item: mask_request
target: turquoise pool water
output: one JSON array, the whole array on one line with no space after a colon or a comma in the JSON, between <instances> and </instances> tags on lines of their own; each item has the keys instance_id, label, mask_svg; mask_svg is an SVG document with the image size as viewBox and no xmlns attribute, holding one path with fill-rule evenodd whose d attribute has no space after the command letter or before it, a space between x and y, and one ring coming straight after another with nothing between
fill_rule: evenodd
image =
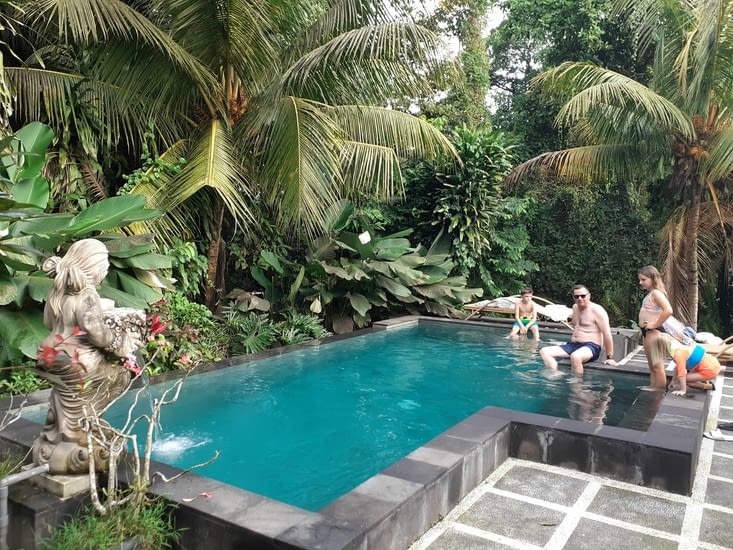
<instances>
[{"instance_id":1,"label":"turquoise pool water","mask_svg":"<svg viewBox=\"0 0 733 550\"><path fill-rule=\"evenodd\" d=\"M648 378L587 369L582 381L568 374L552 377L539 358L536 346L529 340L505 340L506 330L457 324L423 323L405 328L373 333L190 377L185 383L179 401L163 408L160 432L153 458L183 468L205 461L218 449L220 458L197 473L297 506L316 511L471 414L488 405L645 430L655 411L652 402L640 389ZM115 406L108 417L116 425L132 396Z\"/></svg>"}]
</instances>

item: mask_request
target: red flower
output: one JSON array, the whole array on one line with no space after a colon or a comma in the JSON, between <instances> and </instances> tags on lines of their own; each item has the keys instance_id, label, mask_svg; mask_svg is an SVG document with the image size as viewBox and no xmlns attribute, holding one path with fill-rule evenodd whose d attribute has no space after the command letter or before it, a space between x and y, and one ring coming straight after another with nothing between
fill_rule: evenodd
<instances>
[{"instance_id":1,"label":"red flower","mask_svg":"<svg viewBox=\"0 0 733 550\"><path fill-rule=\"evenodd\" d=\"M150 323L150 332L152 336L162 333L166 327L166 323L160 319L160 317L157 313L151 316Z\"/></svg>"},{"instance_id":2,"label":"red flower","mask_svg":"<svg viewBox=\"0 0 733 550\"><path fill-rule=\"evenodd\" d=\"M55 348L51 346L45 346L38 352L37 359L44 364L51 365L54 363L59 352Z\"/></svg>"},{"instance_id":3,"label":"red flower","mask_svg":"<svg viewBox=\"0 0 733 550\"><path fill-rule=\"evenodd\" d=\"M138 366L134 357L129 357L124 360L123 367L132 372L134 376L138 376L142 372L142 368Z\"/></svg>"}]
</instances>

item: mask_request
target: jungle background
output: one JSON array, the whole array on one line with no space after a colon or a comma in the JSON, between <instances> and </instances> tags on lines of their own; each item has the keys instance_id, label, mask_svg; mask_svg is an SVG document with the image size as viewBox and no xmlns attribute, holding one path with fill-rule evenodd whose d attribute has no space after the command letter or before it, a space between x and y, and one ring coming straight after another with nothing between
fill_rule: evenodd
<instances>
[{"instance_id":1,"label":"jungle background","mask_svg":"<svg viewBox=\"0 0 733 550\"><path fill-rule=\"evenodd\" d=\"M731 333L731 201L733 62L729 3L590 0L446 0L434 3L364 0L221 1L217 0L67 1L0 0L0 100L2 136L2 217L0 291L2 362L10 366L31 359L43 332L41 312L48 285L39 269L42 261L78 238L94 236L107 242L113 268L101 295L166 316L168 332L149 344L161 370L195 359L208 360L371 325L373 321L404 313L460 316L463 303L517 293L524 285L554 302L569 304L571 286L582 282L608 311L614 326L633 326L642 296L636 270L651 263L663 272L677 316L698 329L725 336ZM6 370L4 383L11 391L24 389L27 375Z\"/></svg>"}]
</instances>

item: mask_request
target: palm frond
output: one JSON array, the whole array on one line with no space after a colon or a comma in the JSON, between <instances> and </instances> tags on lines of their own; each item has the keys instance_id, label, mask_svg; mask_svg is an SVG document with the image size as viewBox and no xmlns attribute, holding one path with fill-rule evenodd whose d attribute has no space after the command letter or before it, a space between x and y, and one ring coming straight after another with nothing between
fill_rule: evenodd
<instances>
[{"instance_id":1,"label":"palm frond","mask_svg":"<svg viewBox=\"0 0 733 550\"><path fill-rule=\"evenodd\" d=\"M689 117L670 101L647 87L626 76L586 63L565 63L534 78L532 82L542 86L551 86L571 93L572 97L559 111L557 118L559 124L569 126L597 111L602 115L609 105L623 111L631 111L642 115L648 122L669 130L689 140L694 139L695 131ZM612 117L605 118L612 122Z\"/></svg>"},{"instance_id":2,"label":"palm frond","mask_svg":"<svg viewBox=\"0 0 733 550\"><path fill-rule=\"evenodd\" d=\"M702 162L702 169L712 181L716 182L722 180L730 175L733 171L733 126L727 126L712 137L709 146L709 156Z\"/></svg>"},{"instance_id":3,"label":"palm frond","mask_svg":"<svg viewBox=\"0 0 733 550\"><path fill-rule=\"evenodd\" d=\"M345 176L343 191L343 196L352 202L358 204L367 197L379 200L384 200L404 195L399 159L392 148L384 146L358 142L351 142L347 141L343 150L342 163Z\"/></svg>"},{"instance_id":4,"label":"palm frond","mask_svg":"<svg viewBox=\"0 0 733 550\"><path fill-rule=\"evenodd\" d=\"M384 108L353 105L323 107L328 114L352 141L383 146L393 149L398 157L403 159L426 158L433 159L441 155L446 155L460 162L458 154L449 139L435 127L422 119L403 112Z\"/></svg>"},{"instance_id":5,"label":"palm frond","mask_svg":"<svg viewBox=\"0 0 733 550\"><path fill-rule=\"evenodd\" d=\"M5 71L8 79L18 93L17 106L18 111L26 120L47 120L51 126L58 128L65 127L70 123L78 128L84 126L82 119L83 114L74 110L77 106L87 104L95 107L94 115L101 123L97 129L98 141L116 142L119 136L128 143L135 142L142 134L140 121L153 121L163 135L170 136L176 133L178 129L169 119L156 116L142 98L134 95L134 91L98 81L91 80L83 75L38 69L7 67Z\"/></svg>"},{"instance_id":6,"label":"palm frond","mask_svg":"<svg viewBox=\"0 0 733 550\"><path fill-rule=\"evenodd\" d=\"M512 187L526 178L533 177L555 176L576 183L588 183L603 177L614 176L620 179L631 179L635 174L633 167L631 146L627 144L605 144L579 147L542 154L521 164L512 170L503 180L503 184L508 187Z\"/></svg>"},{"instance_id":7,"label":"palm frond","mask_svg":"<svg viewBox=\"0 0 733 550\"><path fill-rule=\"evenodd\" d=\"M129 43L138 40L153 47L198 83L198 87L204 90L216 87L216 81L204 65L144 16L130 5L121 0L37 0L26 5L28 17L37 29L52 28L61 38L80 45L99 44L117 38ZM212 113L215 107L208 105Z\"/></svg>"},{"instance_id":8,"label":"palm frond","mask_svg":"<svg viewBox=\"0 0 733 550\"><path fill-rule=\"evenodd\" d=\"M685 48L681 54L687 56L691 50L691 61L686 62L684 67L680 67L680 73L689 71L690 76L686 103L690 112L699 113L707 112L709 103L713 97L711 93L716 80L715 76L719 57L723 30L725 26L730 26L730 2L719 0L708 0L704 2L697 2L693 4L691 28L689 35L690 48Z\"/></svg>"},{"instance_id":9,"label":"palm frond","mask_svg":"<svg viewBox=\"0 0 733 550\"><path fill-rule=\"evenodd\" d=\"M261 176L258 182L263 188L266 200L272 205L276 205L280 223L287 227L302 225L310 234L317 234L323 225L324 205L332 204L339 198L343 179L340 162L343 134L330 118L322 112L318 106L295 97L285 97L270 110L270 124L262 127L257 142L252 145L261 153Z\"/></svg>"},{"instance_id":10,"label":"palm frond","mask_svg":"<svg viewBox=\"0 0 733 550\"><path fill-rule=\"evenodd\" d=\"M190 54L215 72L223 82L231 77L226 73L227 67L235 67L239 81L252 85L262 80L262 75L277 69L279 55L277 45L278 30L275 26L279 9L276 3L253 0L241 0L226 2L215 0L154 0L150 11L152 20ZM253 95L253 90L247 90L248 95Z\"/></svg>"},{"instance_id":11,"label":"palm frond","mask_svg":"<svg viewBox=\"0 0 733 550\"><path fill-rule=\"evenodd\" d=\"M202 191L207 189L221 199L232 216L245 227L253 226L253 215L245 199L249 199L249 191L251 184L247 181L243 171L238 169L238 155L227 130L218 121L213 121L192 143L178 142L162 158L185 156L188 160L183 170L174 176L161 175L158 180L139 184L129 191L147 197L147 207L163 210L164 215L144 225L133 227L132 231L141 232L165 233L169 235L182 236L191 235L191 221L197 218L196 208L201 206Z\"/></svg>"},{"instance_id":12,"label":"palm frond","mask_svg":"<svg viewBox=\"0 0 733 550\"><path fill-rule=\"evenodd\" d=\"M614 0L614 14L624 16L628 21L628 26L635 36L642 54L656 48L661 33L674 34L678 40L684 40L684 29L690 16L687 9L688 3L675 0ZM680 48L673 48L678 52Z\"/></svg>"},{"instance_id":13,"label":"palm frond","mask_svg":"<svg viewBox=\"0 0 733 550\"><path fill-rule=\"evenodd\" d=\"M204 187L208 187L222 200L230 214L238 221L246 225L253 221L253 216L245 199L252 199L249 195L251 183L239 168L237 145L231 138L230 132L224 124L215 120L205 127L192 143L186 165L177 177L173 178L170 185L159 191L159 201L164 201L171 208L177 207Z\"/></svg>"},{"instance_id":14,"label":"palm frond","mask_svg":"<svg viewBox=\"0 0 733 550\"><path fill-rule=\"evenodd\" d=\"M135 235L152 234L156 236L156 241L172 247L176 238L187 240L199 237L198 230L201 225L197 217L200 213L212 211L208 199L208 195L200 193L195 195L185 203L176 207L172 207L163 199L164 195L161 190L172 184L173 175L165 172L158 174L156 178L143 180L131 189L130 193L144 196L146 200L146 207L162 211L163 215L147 220L130 224L123 229L126 233ZM185 156L188 142L180 139L159 156L163 160L172 163L177 159Z\"/></svg>"},{"instance_id":15,"label":"palm frond","mask_svg":"<svg viewBox=\"0 0 733 550\"><path fill-rule=\"evenodd\" d=\"M303 96L330 103L358 102L361 97L373 102L380 99L383 103L386 94L416 96L427 93L431 89L426 75L440 63L442 42L438 36L419 25L398 23L362 27L339 35L323 45L309 51L295 62L283 75L280 85L284 94Z\"/></svg>"},{"instance_id":16,"label":"palm frond","mask_svg":"<svg viewBox=\"0 0 733 550\"><path fill-rule=\"evenodd\" d=\"M659 253L661 269L663 274L666 288L676 316L684 320L695 318L686 299L690 286L697 283L691 277L690 261L692 250L696 245L690 243L688 230L691 212L688 208L678 208L669 218L662 230L660 236L660 249Z\"/></svg>"},{"instance_id":17,"label":"palm frond","mask_svg":"<svg viewBox=\"0 0 733 550\"><path fill-rule=\"evenodd\" d=\"M328 3L328 7L324 12L309 28L299 40L297 50L299 52L309 51L329 40L335 36L363 25L387 23L393 19L393 14L383 0L337 0Z\"/></svg>"}]
</instances>

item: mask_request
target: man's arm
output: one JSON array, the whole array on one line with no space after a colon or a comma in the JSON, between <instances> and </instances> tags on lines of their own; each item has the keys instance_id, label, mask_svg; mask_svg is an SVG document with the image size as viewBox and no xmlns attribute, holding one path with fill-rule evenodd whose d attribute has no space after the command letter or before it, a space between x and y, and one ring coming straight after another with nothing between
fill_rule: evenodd
<instances>
[{"instance_id":1,"label":"man's arm","mask_svg":"<svg viewBox=\"0 0 733 550\"><path fill-rule=\"evenodd\" d=\"M604 308L597 304L597 322L602 335L603 342L603 346L605 349L607 355L604 364L611 364L615 366L616 362L613 358L614 352L614 345L613 338L610 327L610 323L608 315Z\"/></svg>"}]
</instances>

